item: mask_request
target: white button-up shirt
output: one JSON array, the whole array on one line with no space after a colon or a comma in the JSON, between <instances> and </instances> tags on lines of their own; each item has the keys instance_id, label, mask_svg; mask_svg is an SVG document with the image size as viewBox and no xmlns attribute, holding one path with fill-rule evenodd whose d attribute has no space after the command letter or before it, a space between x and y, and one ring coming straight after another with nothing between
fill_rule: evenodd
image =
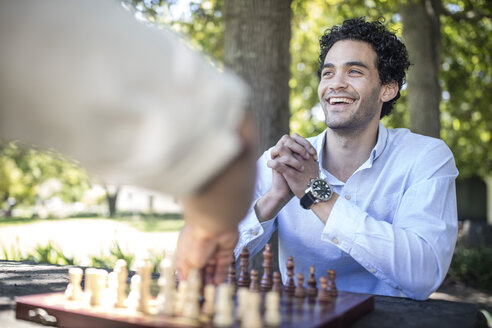
<instances>
[{"instance_id":1,"label":"white button-up shirt","mask_svg":"<svg viewBox=\"0 0 492 328\"><path fill-rule=\"evenodd\" d=\"M279 262L283 279L287 278L285 264L288 256L294 256L295 273L309 274L309 266L315 265L317 279L329 269L337 270L336 284L339 290L394 296L405 296L417 299L425 299L440 285L446 274L450 264L457 236L457 217L455 179L458 174L452 153L442 140L415 134L406 129L389 130L380 123L377 143L366 162L361 165L345 183L339 180L323 168L324 163L320 162L320 177L327 179L339 196L325 225L312 211L303 209L295 196L274 218L260 224L252 207L240 225L240 239L235 252L237 257L242 247L246 245L252 254L259 252L276 228L279 233ZM257 162L258 173L253 204L272 187L272 172L265 164L270 158L270 150L264 153ZM321 160L327 132L308 139L316 149Z\"/></svg>"}]
</instances>

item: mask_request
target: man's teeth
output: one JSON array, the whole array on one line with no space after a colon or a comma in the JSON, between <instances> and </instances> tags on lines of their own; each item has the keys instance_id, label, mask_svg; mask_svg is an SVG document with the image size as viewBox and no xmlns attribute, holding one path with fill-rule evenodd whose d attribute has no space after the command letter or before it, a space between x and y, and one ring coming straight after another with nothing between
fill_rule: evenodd
<instances>
[{"instance_id":1,"label":"man's teeth","mask_svg":"<svg viewBox=\"0 0 492 328\"><path fill-rule=\"evenodd\" d=\"M349 98L340 97L338 98L331 98L329 99L329 103L333 105L333 104L342 103L350 104L354 102L354 100Z\"/></svg>"}]
</instances>

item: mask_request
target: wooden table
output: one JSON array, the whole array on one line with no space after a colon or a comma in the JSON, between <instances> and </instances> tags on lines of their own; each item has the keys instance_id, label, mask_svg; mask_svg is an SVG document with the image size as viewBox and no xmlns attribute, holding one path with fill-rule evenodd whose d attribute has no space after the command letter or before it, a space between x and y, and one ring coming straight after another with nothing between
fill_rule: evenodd
<instances>
[{"instance_id":1,"label":"wooden table","mask_svg":"<svg viewBox=\"0 0 492 328\"><path fill-rule=\"evenodd\" d=\"M357 321L352 327L361 328L371 327L375 328L412 327L441 327L452 328L481 327L482 322L478 318L478 307L474 304L436 300L416 301L410 299L376 296L374 310ZM14 306L14 297L18 296L63 291L68 283L68 267L19 262L0 261L0 328L27 328L42 327L37 324L15 319Z\"/></svg>"}]
</instances>

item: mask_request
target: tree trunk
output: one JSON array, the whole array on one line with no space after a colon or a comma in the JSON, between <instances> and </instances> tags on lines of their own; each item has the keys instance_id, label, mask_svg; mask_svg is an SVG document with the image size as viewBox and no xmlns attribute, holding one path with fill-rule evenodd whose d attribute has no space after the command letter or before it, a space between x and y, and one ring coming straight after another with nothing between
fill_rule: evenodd
<instances>
[{"instance_id":1,"label":"tree trunk","mask_svg":"<svg viewBox=\"0 0 492 328\"><path fill-rule=\"evenodd\" d=\"M105 186L106 193L106 197L108 204L109 217L114 217L117 211L116 205L119 192L121 186L117 186L114 190L109 190L114 188L108 188L108 186Z\"/></svg>"},{"instance_id":2,"label":"tree trunk","mask_svg":"<svg viewBox=\"0 0 492 328\"><path fill-rule=\"evenodd\" d=\"M410 117L410 126L413 132L440 138L440 116L439 105L441 98L441 91L438 78L441 64L440 56L441 50L440 14L441 0L409 0L399 7L403 23L403 34L409 53L411 65L408 74L408 101Z\"/></svg>"},{"instance_id":3,"label":"tree trunk","mask_svg":"<svg viewBox=\"0 0 492 328\"><path fill-rule=\"evenodd\" d=\"M291 0L226 0L224 11L225 33L225 49L224 60L225 66L238 74L249 84L252 92L249 104L249 108L257 123L259 146L260 153L272 146L278 141L283 134L289 133L289 97L290 55L289 51L291 32L290 24L291 12ZM274 256L273 261L273 271L278 271L278 238L276 232L270 240ZM254 267L260 271L259 276L261 280L262 270L261 265L263 261L261 251L250 260L250 268Z\"/></svg>"},{"instance_id":4,"label":"tree trunk","mask_svg":"<svg viewBox=\"0 0 492 328\"><path fill-rule=\"evenodd\" d=\"M291 8L291 0L226 0L224 11L225 33L225 47L224 62L227 67L238 74L250 85L252 93L249 106L256 120L259 134L259 151L262 152L276 143L282 135L289 132L289 96L290 60L289 48L291 32L290 26Z\"/></svg>"}]
</instances>

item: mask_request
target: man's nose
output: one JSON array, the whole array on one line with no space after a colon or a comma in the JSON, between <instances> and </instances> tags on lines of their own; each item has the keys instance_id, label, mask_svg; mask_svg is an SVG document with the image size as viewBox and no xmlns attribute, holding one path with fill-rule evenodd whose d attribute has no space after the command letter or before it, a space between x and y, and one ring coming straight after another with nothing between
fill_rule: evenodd
<instances>
[{"instance_id":1,"label":"man's nose","mask_svg":"<svg viewBox=\"0 0 492 328\"><path fill-rule=\"evenodd\" d=\"M331 90L336 90L343 89L347 87L347 82L344 75L340 73L337 73L333 75L333 77L329 80L328 84L328 88Z\"/></svg>"}]
</instances>

